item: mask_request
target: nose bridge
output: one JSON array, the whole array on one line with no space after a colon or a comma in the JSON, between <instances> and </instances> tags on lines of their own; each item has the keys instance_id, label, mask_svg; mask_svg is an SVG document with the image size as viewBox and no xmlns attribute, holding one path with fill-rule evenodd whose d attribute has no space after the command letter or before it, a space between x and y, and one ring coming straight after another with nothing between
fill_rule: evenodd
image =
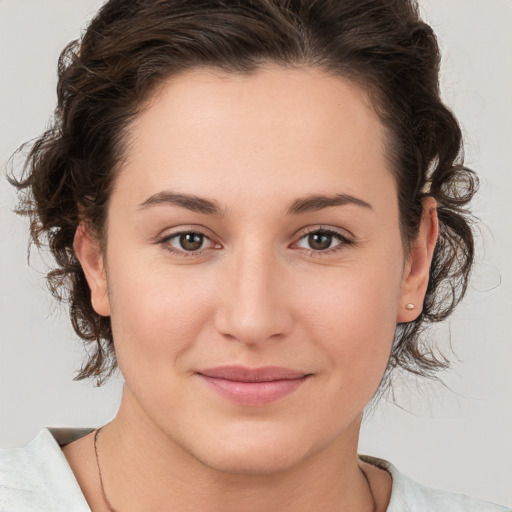
<instances>
[{"instance_id":1,"label":"nose bridge","mask_svg":"<svg viewBox=\"0 0 512 512\"><path fill-rule=\"evenodd\" d=\"M255 243L255 240L247 240L236 248L227 260L221 283L222 292L216 319L218 331L225 335L235 338L247 344L255 344L286 333L291 326L291 316L287 308L286 297L283 289L282 272L278 256L269 243Z\"/></svg>"}]
</instances>

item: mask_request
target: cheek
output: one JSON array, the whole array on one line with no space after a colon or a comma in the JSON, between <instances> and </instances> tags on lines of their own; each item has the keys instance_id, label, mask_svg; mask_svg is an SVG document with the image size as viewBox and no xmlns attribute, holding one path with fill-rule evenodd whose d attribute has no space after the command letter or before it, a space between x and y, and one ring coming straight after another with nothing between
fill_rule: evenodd
<instances>
[{"instance_id":1,"label":"cheek","mask_svg":"<svg viewBox=\"0 0 512 512\"><path fill-rule=\"evenodd\" d=\"M211 315L211 292L205 279L188 271L171 271L170 267L149 264L141 265L137 260L123 259L109 273L110 291L112 310L112 326L119 365L124 375L131 373L157 375L156 369L173 363L193 347L205 322ZM170 377L168 370L161 373Z\"/></svg>"},{"instance_id":2,"label":"cheek","mask_svg":"<svg viewBox=\"0 0 512 512\"><path fill-rule=\"evenodd\" d=\"M308 281L307 299L301 308L305 325L310 325L316 343L329 358L334 371L338 370L339 378L343 379L343 386L349 385L353 389L362 389L375 388L379 384L388 362L394 337L398 300L400 289L401 268L399 259L387 266L355 265L336 270L336 274L320 279L312 279Z\"/></svg>"}]
</instances>

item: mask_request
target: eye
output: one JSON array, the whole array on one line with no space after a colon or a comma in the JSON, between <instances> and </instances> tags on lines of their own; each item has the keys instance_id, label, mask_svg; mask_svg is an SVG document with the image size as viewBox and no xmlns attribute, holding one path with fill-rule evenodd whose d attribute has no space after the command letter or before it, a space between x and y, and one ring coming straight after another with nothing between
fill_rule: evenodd
<instances>
[{"instance_id":1,"label":"eye","mask_svg":"<svg viewBox=\"0 0 512 512\"><path fill-rule=\"evenodd\" d=\"M305 249L311 253L332 253L343 249L349 245L353 245L354 241L350 239L345 235L336 231L328 229L317 229L308 232L301 237L297 243L298 247Z\"/></svg>"},{"instance_id":2,"label":"eye","mask_svg":"<svg viewBox=\"0 0 512 512\"><path fill-rule=\"evenodd\" d=\"M209 248L221 247L217 244L214 244L205 234L195 231L182 231L164 237L158 241L161 244L169 251L184 256L198 254Z\"/></svg>"}]
</instances>

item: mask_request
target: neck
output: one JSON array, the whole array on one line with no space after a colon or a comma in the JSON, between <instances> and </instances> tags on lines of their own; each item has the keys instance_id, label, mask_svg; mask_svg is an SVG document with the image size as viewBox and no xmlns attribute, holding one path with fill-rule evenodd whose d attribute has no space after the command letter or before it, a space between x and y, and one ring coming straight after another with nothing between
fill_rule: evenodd
<instances>
[{"instance_id":1,"label":"neck","mask_svg":"<svg viewBox=\"0 0 512 512\"><path fill-rule=\"evenodd\" d=\"M357 446L360 418L342 435L318 451L303 458L297 464L275 471L257 472L220 470L208 461L198 459L163 432L124 396L121 406L115 419L102 430L98 443L105 494L117 512L164 510L172 503L172 509L214 512L277 510L298 512L317 510L370 512L375 508L369 486L359 467L357 456Z\"/></svg>"}]
</instances>

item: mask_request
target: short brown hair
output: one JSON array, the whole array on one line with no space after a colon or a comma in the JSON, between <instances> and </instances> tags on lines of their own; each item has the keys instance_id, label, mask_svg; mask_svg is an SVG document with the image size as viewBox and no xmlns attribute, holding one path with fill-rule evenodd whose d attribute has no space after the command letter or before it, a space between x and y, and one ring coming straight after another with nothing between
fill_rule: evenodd
<instances>
[{"instance_id":1,"label":"short brown hair","mask_svg":"<svg viewBox=\"0 0 512 512\"><path fill-rule=\"evenodd\" d=\"M390 134L389 155L397 185L402 236L406 247L417 235L424 197L430 195L437 199L440 234L433 258L423 310L415 321L398 325L387 374L397 366L418 375L433 376L449 363L421 333L427 325L445 319L464 295L475 254L470 215L466 208L477 187L477 177L463 165L461 131L455 118L440 99L438 79L440 59L439 49L433 30L421 20L414 0L109 0L99 11L80 40L69 43L59 58L58 102L52 127L31 146L21 178L9 178L21 192L19 212L31 216L31 237L36 246L48 245L55 259L55 267L47 275L50 289L57 298L69 302L71 321L76 332L92 349L76 379L95 377L99 385L116 367L110 319L97 314L91 306L89 287L73 249L73 240L79 221L84 220L94 229L99 239L103 240L108 201L123 155L123 136L129 123L138 115L144 103L162 80L182 71L199 67L215 67L231 73L251 73L270 61L284 66L316 67L348 79L368 92L377 113Z\"/></svg>"}]
</instances>

